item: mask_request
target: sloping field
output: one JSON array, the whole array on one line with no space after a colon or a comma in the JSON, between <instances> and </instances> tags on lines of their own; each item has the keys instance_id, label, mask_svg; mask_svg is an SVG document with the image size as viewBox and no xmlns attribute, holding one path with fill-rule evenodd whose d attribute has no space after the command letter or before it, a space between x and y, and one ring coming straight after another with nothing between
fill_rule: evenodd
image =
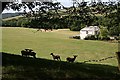
<instances>
[{"instance_id":1,"label":"sloping field","mask_svg":"<svg viewBox=\"0 0 120 80\"><path fill-rule=\"evenodd\" d=\"M14 16L16 17L11 17L3 19L1 20L5 21L14 19L18 19L24 16Z\"/></svg>"},{"instance_id":2,"label":"sloping field","mask_svg":"<svg viewBox=\"0 0 120 80\"><path fill-rule=\"evenodd\" d=\"M111 56L115 56L115 52L117 51L117 45L116 43L112 43L103 41L93 41L89 40L85 41L86 40L69 39L69 36L75 35L80 33L78 32L69 31L68 29L61 30L57 30L50 32L39 32L41 31L35 32L37 31L36 29L20 28L4 28L3 26L2 31L2 52L11 53L19 55L21 55L20 52L22 49L29 48L34 49L32 50L36 51L38 59L39 58L52 59L52 56L49 54L52 52L61 56L62 61L63 61L67 60L65 58L69 56L72 57L74 56L72 55L78 55L76 62L82 62L86 60L96 60ZM97 64L104 64L108 65L117 66L117 60L116 58L112 58L112 59L105 60L100 62L92 62L90 63Z\"/></svg>"}]
</instances>

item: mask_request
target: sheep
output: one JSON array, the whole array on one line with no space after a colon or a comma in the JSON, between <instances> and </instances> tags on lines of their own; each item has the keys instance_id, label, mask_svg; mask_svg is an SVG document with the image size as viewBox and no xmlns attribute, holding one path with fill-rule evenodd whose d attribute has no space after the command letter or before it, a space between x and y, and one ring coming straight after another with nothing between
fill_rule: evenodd
<instances>
[{"instance_id":1,"label":"sheep","mask_svg":"<svg viewBox=\"0 0 120 80\"><path fill-rule=\"evenodd\" d=\"M34 56L32 57L36 58L36 54L37 53L33 52L34 51L30 49L26 49L21 51L22 56L29 57L30 56Z\"/></svg>"},{"instance_id":2,"label":"sheep","mask_svg":"<svg viewBox=\"0 0 120 80\"><path fill-rule=\"evenodd\" d=\"M58 60L61 61L60 56L58 55L54 55L53 53L49 54L52 55L52 56L54 60Z\"/></svg>"},{"instance_id":3,"label":"sheep","mask_svg":"<svg viewBox=\"0 0 120 80\"><path fill-rule=\"evenodd\" d=\"M29 53L29 55L34 56L32 57L36 58L36 53L32 51L32 52Z\"/></svg>"},{"instance_id":4,"label":"sheep","mask_svg":"<svg viewBox=\"0 0 120 80\"><path fill-rule=\"evenodd\" d=\"M77 56L78 55L72 55L75 57L73 58L68 57L65 59L69 62L74 62Z\"/></svg>"},{"instance_id":5,"label":"sheep","mask_svg":"<svg viewBox=\"0 0 120 80\"><path fill-rule=\"evenodd\" d=\"M22 56L27 56L25 57L29 56L27 54L29 53L24 50L21 51Z\"/></svg>"}]
</instances>

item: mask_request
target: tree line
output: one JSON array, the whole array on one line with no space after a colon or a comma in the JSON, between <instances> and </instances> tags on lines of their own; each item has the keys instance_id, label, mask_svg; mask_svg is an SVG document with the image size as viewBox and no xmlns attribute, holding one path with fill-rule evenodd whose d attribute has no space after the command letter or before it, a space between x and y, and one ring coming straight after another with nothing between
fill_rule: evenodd
<instances>
[{"instance_id":1,"label":"tree line","mask_svg":"<svg viewBox=\"0 0 120 80\"><path fill-rule=\"evenodd\" d=\"M78 31L84 27L87 26L95 25L96 26L100 26L104 33L105 31L107 35L114 36L119 36L120 32L120 14L119 16L120 10L120 2L101 2L95 3L97 2L90 3L88 6L87 2L79 2L76 0L74 0L73 5L69 7L64 7L61 3L57 2L56 3L50 2L24 2L20 4L12 3L7 4L7 8L11 8L14 10L20 10L23 6L24 10L24 17L17 20L15 19L7 21L3 21L3 26L12 26L17 27L17 26L33 28L44 29L51 29L68 28L73 31ZM26 10L27 6L30 10L30 12L26 12ZM32 9L35 8L34 10Z\"/></svg>"}]
</instances>

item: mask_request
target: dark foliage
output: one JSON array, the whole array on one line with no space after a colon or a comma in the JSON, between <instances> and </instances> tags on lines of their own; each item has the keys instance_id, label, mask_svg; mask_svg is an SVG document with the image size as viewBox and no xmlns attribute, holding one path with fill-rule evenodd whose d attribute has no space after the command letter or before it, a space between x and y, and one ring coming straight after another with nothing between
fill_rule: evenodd
<instances>
[{"instance_id":1,"label":"dark foliage","mask_svg":"<svg viewBox=\"0 0 120 80\"><path fill-rule=\"evenodd\" d=\"M97 36L93 35L89 35L85 37L85 40L97 40L98 39Z\"/></svg>"},{"instance_id":2,"label":"dark foliage","mask_svg":"<svg viewBox=\"0 0 120 80\"><path fill-rule=\"evenodd\" d=\"M80 39L80 35L74 35L76 36L71 36L68 38L75 39Z\"/></svg>"}]
</instances>

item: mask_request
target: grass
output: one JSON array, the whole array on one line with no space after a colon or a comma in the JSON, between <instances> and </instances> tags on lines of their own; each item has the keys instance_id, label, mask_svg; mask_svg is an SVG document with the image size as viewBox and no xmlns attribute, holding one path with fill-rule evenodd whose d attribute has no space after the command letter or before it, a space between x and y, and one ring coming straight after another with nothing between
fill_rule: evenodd
<instances>
[{"instance_id":1,"label":"grass","mask_svg":"<svg viewBox=\"0 0 120 80\"><path fill-rule=\"evenodd\" d=\"M24 16L16 16L14 17L13 17L2 19L4 21L15 19L18 19Z\"/></svg>"},{"instance_id":2,"label":"grass","mask_svg":"<svg viewBox=\"0 0 120 80\"><path fill-rule=\"evenodd\" d=\"M116 54L114 54L117 50L117 44L115 43L106 42L102 41L94 41L88 40L88 41L72 39L69 39L69 36L75 35L80 33L78 32L69 31L68 29L53 31L54 32L40 32L39 30L37 33L35 29L19 28L2 28L2 47L2 52L12 53L14 54L21 55L20 52L22 49L29 48L34 49L32 50L36 51L38 59L39 58L52 59L52 57L50 55L51 52L55 53L60 55L62 59L62 61L65 61L65 58L69 56L72 57L74 55L78 55L76 62L83 62L84 60L95 59L99 59L104 58L109 56L113 56ZM99 62L99 64L106 64L114 66L117 66L117 61L114 57L114 59L110 59L102 62Z\"/></svg>"},{"instance_id":3,"label":"grass","mask_svg":"<svg viewBox=\"0 0 120 80\"><path fill-rule=\"evenodd\" d=\"M2 54L3 63L2 68L3 74L2 76L3 80L22 80L40 80L38 79L45 80L57 80L55 79L62 80L69 80L74 78L78 78L91 80L99 80L97 79L104 80L102 79L109 80L119 80L120 74L118 71L117 64L117 59L115 58L110 59L100 62L90 62L83 64L82 63L83 61L97 59L101 59L110 56L115 56L115 54L114 54L117 50L117 44L103 41L93 41L89 40L85 41L86 40L69 39L69 36L79 34L79 32L74 32L67 29L57 30L52 31L54 32L39 32L41 31L36 32L36 29L20 28L12 28L8 27L4 28L3 26L2 31L2 49L0 52L4 52ZM37 59L22 57L20 53L21 50L26 48L30 48L37 52ZM58 62L52 60L52 56L49 54L52 52L61 56L62 61ZM69 56L71 57L74 55L78 55L77 59L76 59L75 63L67 63L65 59Z\"/></svg>"}]
</instances>

